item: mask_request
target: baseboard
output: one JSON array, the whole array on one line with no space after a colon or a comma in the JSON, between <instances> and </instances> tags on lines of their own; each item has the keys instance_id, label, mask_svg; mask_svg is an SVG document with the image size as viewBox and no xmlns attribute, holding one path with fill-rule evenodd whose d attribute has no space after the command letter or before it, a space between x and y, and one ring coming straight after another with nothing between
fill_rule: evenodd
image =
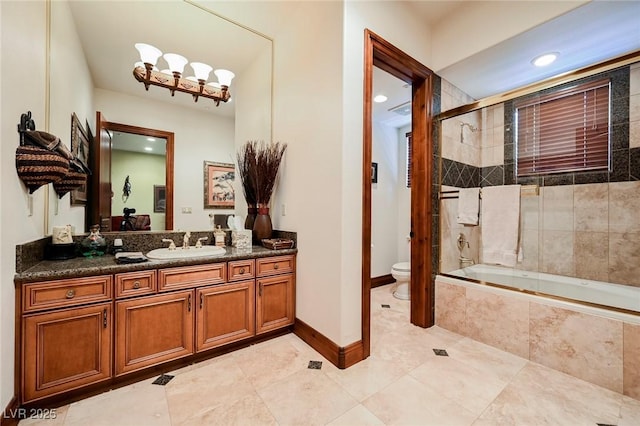
<instances>
[{"instance_id":1,"label":"baseboard","mask_svg":"<svg viewBox=\"0 0 640 426\"><path fill-rule=\"evenodd\" d=\"M0 419L0 426L14 426L18 425L19 420L26 418L26 413L23 413L19 410L20 406L18 400L15 395L4 410L1 418Z\"/></svg>"},{"instance_id":2,"label":"baseboard","mask_svg":"<svg viewBox=\"0 0 640 426\"><path fill-rule=\"evenodd\" d=\"M393 283L395 282L395 280L391 274L380 276L371 278L371 288L374 288Z\"/></svg>"},{"instance_id":3,"label":"baseboard","mask_svg":"<svg viewBox=\"0 0 640 426\"><path fill-rule=\"evenodd\" d=\"M341 347L331 340L300 319L296 318L293 331L297 336L308 344L337 367L341 369L345 369L364 359L363 345L361 340L353 343L345 347Z\"/></svg>"}]
</instances>

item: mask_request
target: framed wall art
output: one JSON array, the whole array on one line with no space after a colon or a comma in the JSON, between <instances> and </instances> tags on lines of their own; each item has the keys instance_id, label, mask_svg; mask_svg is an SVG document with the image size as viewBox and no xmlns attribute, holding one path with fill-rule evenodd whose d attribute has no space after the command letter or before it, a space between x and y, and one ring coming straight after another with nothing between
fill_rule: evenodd
<instances>
[{"instance_id":1,"label":"framed wall art","mask_svg":"<svg viewBox=\"0 0 640 426\"><path fill-rule=\"evenodd\" d=\"M71 120L71 150L74 155L83 165L89 171L89 164L90 144L88 135L75 113L73 112ZM71 205L86 205L87 199L88 182L83 185L71 191L70 200L71 198Z\"/></svg>"},{"instance_id":2,"label":"framed wall art","mask_svg":"<svg viewBox=\"0 0 640 426\"><path fill-rule=\"evenodd\" d=\"M235 195L233 186L233 182L235 178L235 168L234 164L212 162L204 161L204 208L234 208L235 204Z\"/></svg>"}]
</instances>

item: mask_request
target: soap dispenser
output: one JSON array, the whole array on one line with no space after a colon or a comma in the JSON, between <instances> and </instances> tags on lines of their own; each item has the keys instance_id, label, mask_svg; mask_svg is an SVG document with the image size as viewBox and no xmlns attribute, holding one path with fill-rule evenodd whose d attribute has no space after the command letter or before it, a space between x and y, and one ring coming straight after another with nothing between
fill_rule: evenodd
<instances>
[{"instance_id":1,"label":"soap dispenser","mask_svg":"<svg viewBox=\"0 0 640 426\"><path fill-rule=\"evenodd\" d=\"M224 247L225 245L225 239L226 235L225 231L222 230L220 225L218 225L214 232L215 245L217 246Z\"/></svg>"}]
</instances>

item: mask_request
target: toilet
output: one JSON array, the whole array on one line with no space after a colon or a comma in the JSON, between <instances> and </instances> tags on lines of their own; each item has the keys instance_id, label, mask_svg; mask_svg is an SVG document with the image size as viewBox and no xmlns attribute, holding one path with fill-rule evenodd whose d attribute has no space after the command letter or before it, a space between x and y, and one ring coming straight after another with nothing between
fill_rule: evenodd
<instances>
[{"instance_id":1,"label":"toilet","mask_svg":"<svg viewBox=\"0 0 640 426\"><path fill-rule=\"evenodd\" d=\"M410 281L410 262L400 262L392 265L391 275L397 282L393 296L398 299L405 300L410 300L410 289L409 285Z\"/></svg>"}]
</instances>

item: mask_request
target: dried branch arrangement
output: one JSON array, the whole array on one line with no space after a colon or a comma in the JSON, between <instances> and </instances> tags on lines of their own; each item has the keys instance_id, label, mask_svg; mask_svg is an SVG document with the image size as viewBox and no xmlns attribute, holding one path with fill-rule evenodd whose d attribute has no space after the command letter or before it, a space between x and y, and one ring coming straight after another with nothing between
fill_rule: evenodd
<instances>
[{"instance_id":1,"label":"dried branch arrangement","mask_svg":"<svg viewBox=\"0 0 640 426\"><path fill-rule=\"evenodd\" d=\"M269 143L254 141L247 141L237 155L238 165L245 198L248 204L261 205L268 205L271 198L278 174L280 164L287 146L279 142L273 142Z\"/></svg>"}]
</instances>

